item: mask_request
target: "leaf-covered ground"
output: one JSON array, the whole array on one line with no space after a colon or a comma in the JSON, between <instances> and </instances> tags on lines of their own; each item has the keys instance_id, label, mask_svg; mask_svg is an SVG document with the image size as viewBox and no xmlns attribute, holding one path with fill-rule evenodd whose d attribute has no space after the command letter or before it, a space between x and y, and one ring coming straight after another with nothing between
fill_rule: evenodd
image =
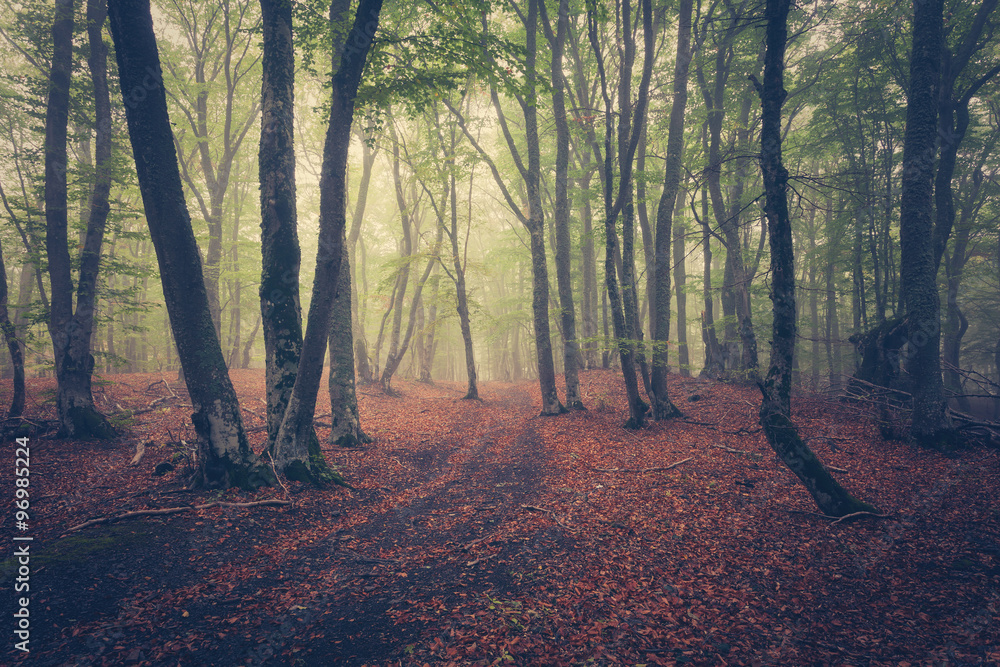
<instances>
[{"instance_id":1,"label":"leaf-covered ground","mask_svg":"<svg viewBox=\"0 0 1000 667\"><path fill-rule=\"evenodd\" d=\"M361 388L361 417L376 442L364 449L326 452L355 489L288 487L293 506L215 507L169 515L126 519L62 534L87 520L146 509L287 498L281 487L253 493L189 493L182 484L191 432L182 385L156 374L109 375L97 393L105 411L139 410L127 436L113 443L63 441L37 436L31 438L31 654L13 652L13 595L0 595L5 641L0 661L49 665L437 665L1000 665L1000 456L996 450L967 450L952 458L881 440L864 410L832 401L799 398L794 413L803 435L844 484L890 516L833 523L816 515L808 495L771 452L756 423L757 391L672 376L671 389L684 418L635 432L619 428L626 415L620 376L607 370L582 374L586 412L539 418L536 383L482 385L483 403L462 401L462 385L397 382L398 398ZM233 372L250 429L263 425L263 373ZM52 380L30 381L29 415L52 418ZM5 442L0 463L6 496L12 500L13 442ZM14 590L9 559L0 568L6 591ZM129 465L139 443L151 443L138 466ZM10 508L1 522L5 536L15 533ZM163 461L177 466L164 476L152 476Z\"/></svg>"}]
</instances>

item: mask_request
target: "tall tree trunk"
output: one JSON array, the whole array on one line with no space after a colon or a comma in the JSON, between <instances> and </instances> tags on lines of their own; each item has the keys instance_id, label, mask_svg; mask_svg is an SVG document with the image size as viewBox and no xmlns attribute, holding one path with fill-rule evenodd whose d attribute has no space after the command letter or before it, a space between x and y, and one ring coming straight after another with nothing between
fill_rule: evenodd
<instances>
[{"instance_id":1,"label":"tall tree trunk","mask_svg":"<svg viewBox=\"0 0 1000 667\"><path fill-rule=\"evenodd\" d=\"M766 379L760 385L763 397L760 413L760 421L771 446L782 460L802 482L824 514L837 517L860 511L874 511L873 507L852 497L830 474L799 436L791 417L792 366L796 334L795 283L793 245L786 195L788 174L782 163L781 150L781 109L786 93L783 86L784 55L787 31L786 22L791 0L767 0L766 8L767 28L764 79L759 91L762 107L761 151L760 158L766 197L765 205L771 253L771 277L773 312L773 322L771 363Z\"/></svg>"},{"instance_id":2,"label":"tall tree trunk","mask_svg":"<svg viewBox=\"0 0 1000 667\"><path fill-rule=\"evenodd\" d=\"M350 259L345 245L342 261L337 292L334 301L329 342L330 366L328 384L331 408L331 430L328 443L335 446L350 447L371 442L371 438L362 430L357 400L355 380L355 360L352 340Z\"/></svg>"},{"instance_id":3,"label":"tall tree trunk","mask_svg":"<svg viewBox=\"0 0 1000 667\"><path fill-rule=\"evenodd\" d=\"M584 291L582 313L584 342L584 358L588 369L598 368L598 345L597 308L598 294L592 208L590 198L590 186L593 175L589 162L589 149L586 154L588 158L581 166L582 174L578 182L582 200L580 211L583 225L582 254L583 287Z\"/></svg>"},{"instance_id":4,"label":"tall tree trunk","mask_svg":"<svg viewBox=\"0 0 1000 667\"><path fill-rule=\"evenodd\" d=\"M467 294L466 276L465 267L459 252L458 239L458 218L456 177L453 170L449 177L450 199L451 207L450 236L457 300L456 304L465 355L467 378L467 393L463 398L469 400L479 400L478 387L478 379L475 361ZM454 135L452 138L450 159L454 160L456 147ZM470 173L470 188L472 175Z\"/></svg>"},{"instance_id":5,"label":"tall tree trunk","mask_svg":"<svg viewBox=\"0 0 1000 667\"><path fill-rule=\"evenodd\" d=\"M397 273L393 302L395 306L393 313L390 334L390 344L385 369L398 364L402 356L399 352L404 300L408 286L411 260L413 256L413 241L411 213L405 198L404 187L400 173L400 144L390 112L389 117L390 129L393 145L393 157L392 170L396 201L400 215L402 230L400 245L400 266ZM384 390L389 391L388 380L395 371L394 366L387 377L384 371L381 376L381 385Z\"/></svg>"},{"instance_id":6,"label":"tall tree trunk","mask_svg":"<svg viewBox=\"0 0 1000 667\"><path fill-rule=\"evenodd\" d=\"M690 354L687 335L687 331L686 254L686 230L684 224L676 220L673 226L673 242L672 247L674 267L674 281L676 294L677 312L677 344L679 373L684 377L690 377ZM675 214L675 220L683 207L683 196L678 196Z\"/></svg>"},{"instance_id":7,"label":"tall tree trunk","mask_svg":"<svg viewBox=\"0 0 1000 667\"><path fill-rule=\"evenodd\" d=\"M268 442L273 443L286 410L297 373L302 343L302 331L299 292L299 275L301 258L297 227L294 139L294 49L291 4L283 0L261 0L263 37L261 104L262 120L258 159L260 189L262 270L259 290L265 355Z\"/></svg>"},{"instance_id":8,"label":"tall tree trunk","mask_svg":"<svg viewBox=\"0 0 1000 667\"><path fill-rule=\"evenodd\" d=\"M343 252L346 223L346 183L347 159L355 100L366 60L378 26L382 0L361 0L357 8L354 22L342 53L334 52L331 109L320 178L320 204L318 252L311 303L296 378L274 447L276 461L287 474L297 478L326 476L328 471L313 430L312 425L328 339L333 305Z\"/></svg>"},{"instance_id":9,"label":"tall tree trunk","mask_svg":"<svg viewBox=\"0 0 1000 667\"><path fill-rule=\"evenodd\" d=\"M347 240L351 273L350 287L351 297L352 337L353 341L357 380L363 384L372 381L372 372L369 364L368 349L361 315L357 276L358 267L356 250L360 236L376 152L362 136L362 174L359 185L359 189L350 230Z\"/></svg>"},{"instance_id":10,"label":"tall tree trunk","mask_svg":"<svg viewBox=\"0 0 1000 667\"><path fill-rule=\"evenodd\" d=\"M658 420L679 416L679 411L670 400L667 393L669 324L670 316L670 270L673 215L681 178L684 141L684 117L686 108L688 77L690 60L691 20L693 0L681 0L679 14L678 37L674 77L673 99L669 123L665 167L664 185L657 212L654 270L655 287L652 365L653 415Z\"/></svg>"},{"instance_id":11,"label":"tall tree trunk","mask_svg":"<svg viewBox=\"0 0 1000 667\"><path fill-rule=\"evenodd\" d=\"M542 415L555 415L567 412L557 395L549 321L549 286L547 262L544 244L544 221L540 185L540 149L538 131L537 110L533 103L526 103L523 108L525 123L528 165L524 175L529 211L525 224L529 231L533 281L532 308L534 320L539 379L542 398ZM536 81L536 66L537 52L536 41L539 12L538 5L542 0L529 0L526 26L526 58L525 67L528 86L532 93L537 90Z\"/></svg>"},{"instance_id":12,"label":"tall tree trunk","mask_svg":"<svg viewBox=\"0 0 1000 667\"><path fill-rule=\"evenodd\" d=\"M222 350L211 319L198 250L180 178L148 0L111 0L109 8L128 127L148 226L157 256L166 304L192 404L192 419L199 442L199 473L195 483L210 487L237 486L250 489L273 481L272 473L258 462L247 441L237 398L227 372Z\"/></svg>"},{"instance_id":13,"label":"tall tree trunk","mask_svg":"<svg viewBox=\"0 0 1000 667\"><path fill-rule=\"evenodd\" d=\"M6 268L1 246L0 248L0 327L9 351L13 372L13 394L10 407L6 415L6 419L16 419L22 415L25 402L25 384L24 359L21 346L14 326L9 318L8 307L8 288Z\"/></svg>"},{"instance_id":14,"label":"tall tree trunk","mask_svg":"<svg viewBox=\"0 0 1000 667\"><path fill-rule=\"evenodd\" d=\"M702 188L702 220L703 288L703 301L704 307L701 320L703 342L705 351L705 357L700 377L718 378L725 373L725 359L717 336L714 315L714 308L715 302L712 285L712 267L713 255L711 247L711 232L708 219L707 186Z\"/></svg>"},{"instance_id":15,"label":"tall tree trunk","mask_svg":"<svg viewBox=\"0 0 1000 667\"><path fill-rule=\"evenodd\" d=\"M903 349L906 370L910 375L913 400L911 439L922 445L937 448L948 447L955 434L946 416L940 365L940 304L936 281L933 209L933 180L937 135L937 88L939 84L943 38L943 0L924 0L914 4L913 37L904 145L900 218L901 286L906 312L908 339Z\"/></svg>"},{"instance_id":16,"label":"tall tree trunk","mask_svg":"<svg viewBox=\"0 0 1000 667\"><path fill-rule=\"evenodd\" d=\"M110 101L107 83L107 50L101 35L106 16L106 5L96 0L89 0L87 9L88 31L91 54L88 62L95 93L96 129L96 177L91 195L87 229L81 255L75 313L73 305L71 266L67 235L66 138L72 56L73 2L69 0L58 2L53 30L53 58L50 73L50 88L46 124L45 162L46 241L51 289L50 331L53 342L58 383L57 404L61 436L76 438L107 438L115 435L115 431L95 407L91 390L91 379L95 364L91 349L98 272L105 225L110 208L108 203L111 181L111 122Z\"/></svg>"},{"instance_id":17,"label":"tall tree trunk","mask_svg":"<svg viewBox=\"0 0 1000 667\"><path fill-rule=\"evenodd\" d=\"M395 348L391 350L380 378L380 383L384 391L391 393L391 380L407 352L413 335L416 323L416 316L421 307L422 291L435 265L439 260L440 249L443 237L443 229L439 224L435 246L431 251L424 271L418 280L413 293L406 331L402 339ZM402 311L401 302L397 313Z\"/></svg>"},{"instance_id":18,"label":"tall tree trunk","mask_svg":"<svg viewBox=\"0 0 1000 667\"><path fill-rule=\"evenodd\" d=\"M579 348L576 331L576 319L571 274L570 249L568 180L570 130L566 116L565 93L567 85L563 71L563 51L569 27L568 0L560 0L558 6L557 29L553 37L546 12L544 2L540 3L543 25L548 33L552 51L551 66L553 111L556 129L555 199L554 223L556 234L555 253L557 280L564 347L564 375L566 387L565 406L572 410L585 409L580 394L578 371Z\"/></svg>"}]
</instances>

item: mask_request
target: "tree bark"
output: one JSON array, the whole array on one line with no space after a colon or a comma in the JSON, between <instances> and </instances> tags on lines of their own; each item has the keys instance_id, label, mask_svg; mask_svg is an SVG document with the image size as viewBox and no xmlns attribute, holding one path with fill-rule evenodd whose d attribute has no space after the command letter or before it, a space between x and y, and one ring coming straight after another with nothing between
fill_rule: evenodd
<instances>
[{"instance_id":1,"label":"tree bark","mask_svg":"<svg viewBox=\"0 0 1000 667\"><path fill-rule=\"evenodd\" d=\"M328 441L332 446L351 447L371 442L371 438L362 429L357 401L351 313L352 307L350 260L345 246L332 313L329 343L330 365L328 384L331 408L331 430Z\"/></svg>"},{"instance_id":2,"label":"tree bark","mask_svg":"<svg viewBox=\"0 0 1000 667\"><path fill-rule=\"evenodd\" d=\"M261 0L263 37L261 104L262 108L262 123L258 157L260 186L262 270L259 290L265 354L268 441L273 444L289 401L297 373L302 343L302 330L299 294L300 248L297 233L297 220L294 139L294 52L291 4L283 0Z\"/></svg>"},{"instance_id":3,"label":"tree bark","mask_svg":"<svg viewBox=\"0 0 1000 667\"><path fill-rule=\"evenodd\" d=\"M192 404L192 419L199 442L199 471L195 483L202 486L254 488L271 482L274 476L258 462L247 440L236 395L228 376L223 354L211 317L198 249L184 197L172 136L151 13L148 0L111 0L109 8L128 127L148 226L157 256L166 304Z\"/></svg>"},{"instance_id":4,"label":"tree bark","mask_svg":"<svg viewBox=\"0 0 1000 667\"><path fill-rule=\"evenodd\" d=\"M673 225L673 240L672 247L674 267L674 281L676 293L677 313L677 322L676 326L677 334L678 366L680 375L684 377L690 377L690 353L687 335L687 330L686 255L686 230L683 224L675 221ZM683 196L678 196L675 217L679 214L683 207Z\"/></svg>"},{"instance_id":5,"label":"tree bark","mask_svg":"<svg viewBox=\"0 0 1000 667\"><path fill-rule=\"evenodd\" d=\"M763 397L760 413L760 421L771 446L782 460L802 482L824 514L831 516L840 516L859 511L874 511L873 507L852 497L830 474L799 436L791 417L790 403L793 359L796 330L794 256L786 193L788 174L782 163L781 150L781 109L786 93L783 86L784 57L790 0L767 0L765 13L767 20L764 80L759 90L762 107L761 151L760 160L765 188L765 205L771 254L771 276L773 311L773 322L771 363L766 379L760 385Z\"/></svg>"},{"instance_id":6,"label":"tree bark","mask_svg":"<svg viewBox=\"0 0 1000 667\"><path fill-rule=\"evenodd\" d=\"M693 0L681 0L679 18L673 97L668 132L664 185L657 212L655 244L654 275L655 287L652 365L653 417L660 420L679 416L679 411L669 399L667 390L669 325L670 315L670 271L673 216L681 178L684 141L684 117L686 108L688 77L690 61L691 19Z\"/></svg>"},{"instance_id":7,"label":"tree bark","mask_svg":"<svg viewBox=\"0 0 1000 667\"><path fill-rule=\"evenodd\" d=\"M317 262L308 319L297 374L288 405L276 438L274 450L276 461L290 477L313 478L328 472L313 431L312 425L330 327L332 309L343 252L346 221L346 183L347 159L355 100L366 60L378 26L382 0L360 0L354 22L342 53L335 53L330 119L326 137L320 179L320 222Z\"/></svg>"},{"instance_id":8,"label":"tree bark","mask_svg":"<svg viewBox=\"0 0 1000 667\"><path fill-rule=\"evenodd\" d=\"M558 5L557 28L553 36L543 1L540 5L543 23L552 49L551 65L553 112L556 130L555 191L554 223L556 234L555 253L557 280L564 347L564 374L566 389L565 407L572 410L585 409L581 398L578 373L579 345L577 340L575 308L571 275L568 180L570 130L566 115L565 92L567 85L563 71L563 55L565 42L569 28L568 0L560 0Z\"/></svg>"},{"instance_id":9,"label":"tree bark","mask_svg":"<svg viewBox=\"0 0 1000 667\"><path fill-rule=\"evenodd\" d=\"M702 220L703 286L703 304L704 308L701 319L702 337L705 350L703 367L700 373L700 377L719 378L725 373L725 359L717 336L714 315L714 307L715 303L712 284L712 267L713 255L711 247L711 232L708 219L707 185L702 187Z\"/></svg>"},{"instance_id":10,"label":"tree bark","mask_svg":"<svg viewBox=\"0 0 1000 667\"><path fill-rule=\"evenodd\" d=\"M347 239L351 276L350 284L351 296L352 337L353 341L357 381L363 384L372 381L372 373L369 362L368 351L359 302L358 282L357 278L358 268L356 250L367 203L368 193L376 152L362 136L362 174L359 185L359 189L350 230Z\"/></svg>"},{"instance_id":11,"label":"tree bark","mask_svg":"<svg viewBox=\"0 0 1000 667\"><path fill-rule=\"evenodd\" d=\"M933 182L937 136L937 101L943 42L943 0L923 0L914 4L913 37L904 144L900 217L901 287L908 328L908 340L901 352L910 377L913 397L911 440L936 449L950 446L954 432L946 416L940 365L940 304L936 281L933 209Z\"/></svg>"},{"instance_id":12,"label":"tree bark","mask_svg":"<svg viewBox=\"0 0 1000 667\"><path fill-rule=\"evenodd\" d=\"M15 419L22 415L25 402L25 384L24 359L20 343L14 326L9 318L8 307L8 288L6 268L2 248L0 246L0 326L10 354L13 372L13 394L6 418Z\"/></svg>"},{"instance_id":13,"label":"tree bark","mask_svg":"<svg viewBox=\"0 0 1000 667\"><path fill-rule=\"evenodd\" d=\"M458 220L456 176L452 170L449 179L451 209L450 230L450 237L457 299L456 304L465 355L467 378L467 392L463 399L470 400L479 400L478 387L478 377L475 361L467 291L465 266L459 253L458 238ZM452 135L450 160L454 161L456 145Z\"/></svg>"},{"instance_id":14,"label":"tree bark","mask_svg":"<svg viewBox=\"0 0 1000 667\"><path fill-rule=\"evenodd\" d=\"M72 56L73 0L57 2L53 33L53 55L46 125L45 163L46 243L51 288L50 327L54 350L58 383L57 404L61 436L76 438L107 438L115 436L115 431L95 407L91 389L91 380L95 363L90 350L96 300L97 277L105 225L109 210L108 198L111 181L111 116L106 74L107 49L100 34L106 17L106 6L96 0L88 0L87 16L91 55L88 63L95 92L97 147L96 173L80 264L75 312L73 304L73 289L67 231L66 141Z\"/></svg>"}]
</instances>

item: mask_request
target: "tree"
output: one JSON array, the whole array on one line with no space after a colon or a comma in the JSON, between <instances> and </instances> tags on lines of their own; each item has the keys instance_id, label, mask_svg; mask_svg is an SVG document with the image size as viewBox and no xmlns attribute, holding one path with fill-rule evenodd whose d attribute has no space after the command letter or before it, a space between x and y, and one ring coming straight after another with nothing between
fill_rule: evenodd
<instances>
[{"instance_id":1,"label":"tree","mask_svg":"<svg viewBox=\"0 0 1000 667\"><path fill-rule=\"evenodd\" d=\"M566 111L565 94L568 86L563 71L563 56L565 43L569 29L568 0L559 0L556 31L553 35L544 2L540 2L541 21L552 49L551 66L553 114L556 130L555 194L554 219L556 233L555 256L560 310L564 347L564 375L566 387L566 407L574 410L585 409L580 394L578 372L579 346L576 333L576 319L571 278L568 183L570 134Z\"/></svg>"},{"instance_id":2,"label":"tree","mask_svg":"<svg viewBox=\"0 0 1000 667\"><path fill-rule=\"evenodd\" d=\"M788 173L782 163L781 132L781 110L786 94L783 74L790 0L767 0L765 12L767 22L765 62L763 83L757 85L762 107L762 118L760 162L765 188L765 209L771 253L771 273L773 320L771 361L766 379L759 385L763 396L759 420L771 446L781 459L803 483L825 515L837 517L860 511L874 511L873 507L852 497L830 474L799 436L791 417L792 370L796 333L795 280L791 224L787 203Z\"/></svg>"},{"instance_id":3,"label":"tree","mask_svg":"<svg viewBox=\"0 0 1000 667\"><path fill-rule=\"evenodd\" d=\"M654 289L653 330L652 373L651 382L653 393L652 400L654 417L659 420L676 416L680 413L667 396L668 351L670 308L670 270L673 215L680 183L684 142L684 115L686 106L690 54L692 0L682 0L680 8L672 106L668 131L667 152L663 190L657 211L654 269ZM678 327L685 325L679 321Z\"/></svg>"},{"instance_id":4,"label":"tree","mask_svg":"<svg viewBox=\"0 0 1000 667\"><path fill-rule=\"evenodd\" d=\"M295 381L274 445L275 461L288 474L300 478L323 474L326 470L313 430L312 423L329 333L333 305L343 252L346 222L346 181L347 159L356 98L363 71L379 22L382 0L361 0L357 8L354 22L341 53L336 50L333 55L332 99L320 180L320 221L319 245L310 309Z\"/></svg>"},{"instance_id":5,"label":"tree","mask_svg":"<svg viewBox=\"0 0 1000 667\"><path fill-rule=\"evenodd\" d=\"M46 245L51 291L49 330L52 337L58 386L57 405L61 436L77 438L111 438L116 432L95 407L91 389L91 380L95 363L90 348L94 322L97 280L105 226L109 209L108 199L111 183L111 110L106 78L107 51L101 35L106 15L106 6L95 0L88 0L87 16L91 53L89 63L95 94L97 141L96 179L91 197L87 230L80 259L76 305L74 311L72 269L68 238L67 168L67 127L69 114L72 59L73 0L60 0L57 4L52 33L53 51L46 121L45 168Z\"/></svg>"},{"instance_id":6,"label":"tree","mask_svg":"<svg viewBox=\"0 0 1000 667\"><path fill-rule=\"evenodd\" d=\"M261 319L265 348L265 369L268 439L273 444L284 415L295 380L302 344L302 331L299 294L300 247L298 242L294 141L294 51L291 3L286 0L261 0L263 39L261 105L261 130L258 163L260 188L262 268L260 286Z\"/></svg>"},{"instance_id":7,"label":"tree","mask_svg":"<svg viewBox=\"0 0 1000 667\"><path fill-rule=\"evenodd\" d=\"M25 383L24 360L20 343L17 338L15 328L10 319L8 309L8 286L6 268L2 248L0 246L0 326L10 355L13 368L13 393L10 406L6 414L6 419L16 419L22 415L25 402Z\"/></svg>"},{"instance_id":8,"label":"tree","mask_svg":"<svg viewBox=\"0 0 1000 667\"><path fill-rule=\"evenodd\" d=\"M221 346L212 320L198 248L184 196L168 112L149 0L110 0L109 5L110 22L116 49L120 86L149 231L157 256L166 304L192 406L192 420L199 443L198 474L193 483L201 486L253 488L272 482L270 470L260 464L249 446L238 402L226 368Z\"/></svg>"},{"instance_id":9,"label":"tree","mask_svg":"<svg viewBox=\"0 0 1000 667\"><path fill-rule=\"evenodd\" d=\"M619 74L617 150L619 174L617 195L614 188L613 121L614 115L599 37L596 8L588 7L588 37L597 62L601 93L605 107L605 126L603 171L605 248L605 286L611 309L614 332L626 388L630 415L624 426L628 428L642 428L648 407L639 395L635 365L643 366L637 345L641 334L637 314L632 246L634 238L632 200L632 180L633 162L644 122L654 55L654 42L651 1L643 0L642 5L642 19L644 42L644 58L638 98L633 109L631 101L631 78L635 55L635 43L631 13L628 3L623 3L621 15L621 39L624 44L620 54L621 70ZM622 240L620 247L616 224L620 214L622 218ZM601 154L595 141L595 154Z\"/></svg>"},{"instance_id":10,"label":"tree","mask_svg":"<svg viewBox=\"0 0 1000 667\"><path fill-rule=\"evenodd\" d=\"M168 94L182 112L188 127L175 134L183 179L193 193L208 229L209 239L204 255L205 278L215 329L221 333L222 308L220 294L221 265L223 256L224 214L233 174L245 138L255 123L261 100L249 95L249 104L242 108L238 89L241 82L256 67L258 59L250 49L256 18L251 11L253 0L223 0L217 3L189 3L185 8L179 0L172 0L167 7L175 28L183 37L188 51L181 61L192 65L187 72L169 56L164 62L175 83ZM189 128L194 144L185 155L185 134ZM218 125L210 122L217 117L221 121ZM216 91L221 77L223 89Z\"/></svg>"},{"instance_id":11,"label":"tree","mask_svg":"<svg viewBox=\"0 0 1000 667\"><path fill-rule=\"evenodd\" d=\"M938 448L949 445L953 431L946 415L940 364L940 303L936 281L937 267L934 248L933 183L937 136L938 88L940 81L943 40L943 0L923 0L914 3L913 39L904 141L901 201L900 205L901 295L905 307L908 335L902 352L910 379L913 397L911 438L922 445Z\"/></svg>"},{"instance_id":12,"label":"tree","mask_svg":"<svg viewBox=\"0 0 1000 667\"><path fill-rule=\"evenodd\" d=\"M532 262L532 309L538 374L542 400L542 415L550 416L565 413L566 409L559 400L556 387L549 319L549 285L544 233L544 210L542 205L540 148L538 127L537 38L539 19L539 0L527 0L527 13L515 8L525 30L524 83L523 94L515 95L524 119L527 165L523 161L506 119L499 95L495 72L489 75L491 98L504 139L523 185L527 208L527 216L515 202L496 165L469 130L463 114L446 100L445 104L455 117L462 132L487 164L509 208L528 231ZM483 40L487 38L488 27L485 12L482 16ZM495 69L492 56L487 51L484 56L489 67Z\"/></svg>"}]
</instances>

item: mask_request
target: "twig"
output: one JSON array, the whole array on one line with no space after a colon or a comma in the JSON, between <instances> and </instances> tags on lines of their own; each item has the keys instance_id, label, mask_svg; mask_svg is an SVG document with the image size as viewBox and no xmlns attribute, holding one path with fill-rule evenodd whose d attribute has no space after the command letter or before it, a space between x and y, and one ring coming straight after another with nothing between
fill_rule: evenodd
<instances>
[{"instance_id":1,"label":"twig","mask_svg":"<svg viewBox=\"0 0 1000 667\"><path fill-rule=\"evenodd\" d=\"M714 430L718 424L714 423L683 419L684 420L679 420L683 423L702 426L713 429Z\"/></svg>"},{"instance_id":2,"label":"twig","mask_svg":"<svg viewBox=\"0 0 1000 667\"><path fill-rule=\"evenodd\" d=\"M747 455L755 453L745 450L741 450L732 448L721 444L714 443L710 446L722 449L733 453Z\"/></svg>"},{"instance_id":3,"label":"twig","mask_svg":"<svg viewBox=\"0 0 1000 667\"><path fill-rule=\"evenodd\" d=\"M216 506L247 508L261 506L277 506L292 505L291 501L275 499L242 503L215 501L200 505L170 508L140 510L129 512L119 515L92 519L66 530L60 537L64 536L90 526L106 523L111 523L125 519L143 516L162 515L174 514L189 511L207 509Z\"/></svg>"},{"instance_id":4,"label":"twig","mask_svg":"<svg viewBox=\"0 0 1000 667\"><path fill-rule=\"evenodd\" d=\"M876 518L890 518L892 515L863 511L858 511L860 512L851 513L835 519L831 524L832 525L837 524L849 518L861 516L870 516Z\"/></svg>"},{"instance_id":5,"label":"twig","mask_svg":"<svg viewBox=\"0 0 1000 667\"><path fill-rule=\"evenodd\" d=\"M283 483L274 466L273 458L268 453L268 459L271 467L276 479L283 490L286 498L291 502L289 492L287 488Z\"/></svg>"},{"instance_id":6,"label":"twig","mask_svg":"<svg viewBox=\"0 0 1000 667\"><path fill-rule=\"evenodd\" d=\"M824 465L824 467L829 470L831 470L842 473L847 473L849 472L845 469L829 465Z\"/></svg>"},{"instance_id":7,"label":"twig","mask_svg":"<svg viewBox=\"0 0 1000 667\"><path fill-rule=\"evenodd\" d=\"M676 462L667 466L661 467L653 467L641 469L609 468L591 468L595 471L609 473L618 472L643 474L653 472L666 471L691 460L693 460L693 456Z\"/></svg>"},{"instance_id":8,"label":"twig","mask_svg":"<svg viewBox=\"0 0 1000 667\"><path fill-rule=\"evenodd\" d=\"M837 524L847 519L862 516L870 516L876 518L892 518L891 514L881 514L865 511L861 511L847 514L841 517L831 516L820 513L790 508L784 508L789 512L809 515L831 520L831 525Z\"/></svg>"}]
</instances>

